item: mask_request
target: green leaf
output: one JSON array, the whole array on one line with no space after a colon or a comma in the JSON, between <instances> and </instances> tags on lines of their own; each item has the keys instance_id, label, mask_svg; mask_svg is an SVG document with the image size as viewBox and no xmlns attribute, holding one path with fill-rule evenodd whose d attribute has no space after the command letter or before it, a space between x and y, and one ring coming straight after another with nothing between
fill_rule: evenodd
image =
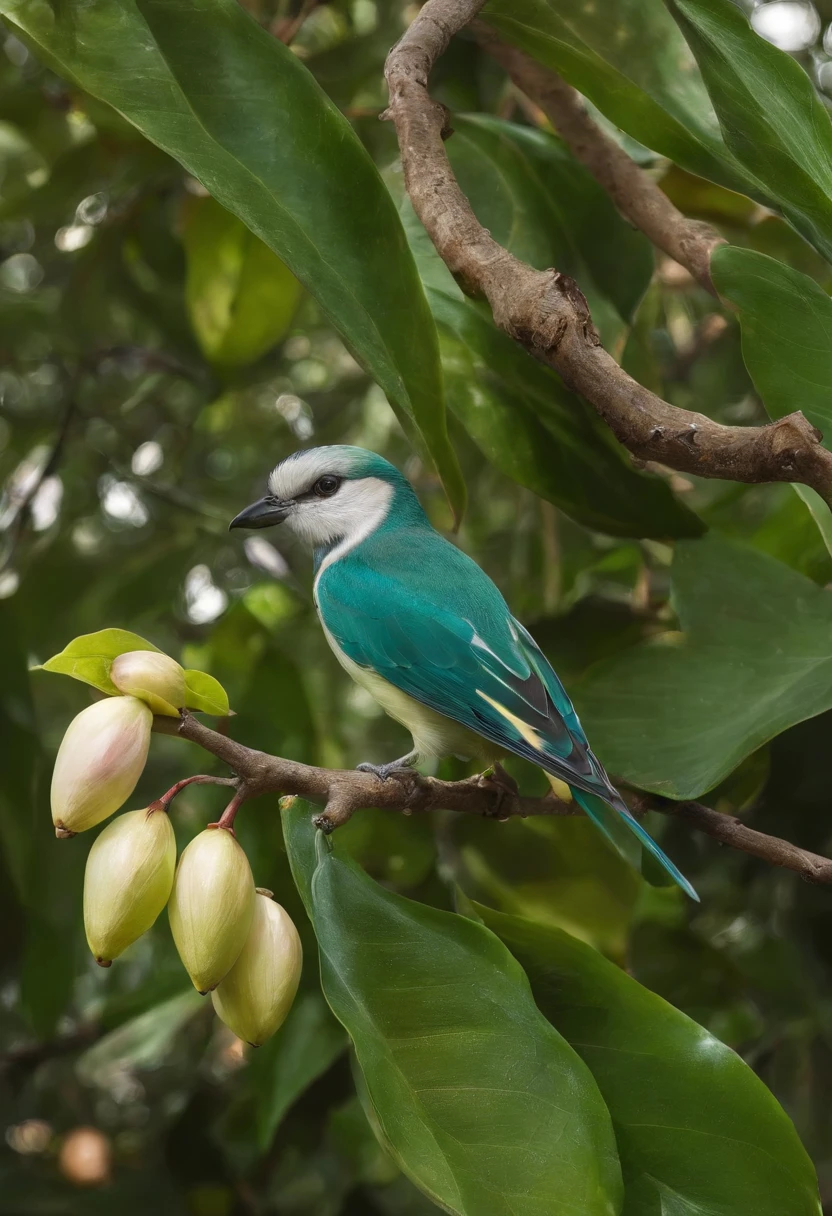
<instances>
[{"instance_id":1,"label":"green leaf","mask_svg":"<svg viewBox=\"0 0 832 1216\"><path fill-rule=\"evenodd\" d=\"M713 109L691 53L661 0L597 0L591 5L577 5L571 0L491 0L482 16L507 40L562 76L618 126L639 141L696 174L748 193L750 183L723 144Z\"/></svg>"},{"instance_id":2,"label":"green leaf","mask_svg":"<svg viewBox=\"0 0 832 1216\"><path fill-rule=\"evenodd\" d=\"M297 306L301 289L297 280L278 257L237 218L208 196L201 198L190 198L184 208L182 238L187 258L186 300L194 331L207 358L217 365L232 367L250 363L262 356L286 334Z\"/></svg>"},{"instance_id":3,"label":"green leaf","mask_svg":"<svg viewBox=\"0 0 832 1216\"><path fill-rule=\"evenodd\" d=\"M454 134L446 146L455 173L479 220L498 241L518 257L540 270L553 267L574 277L588 299L597 323L604 324L603 306L608 300L624 322L629 322L652 277L654 261L651 243L621 217L607 194L560 140L549 134L484 115L454 116Z\"/></svg>"},{"instance_id":4,"label":"green leaf","mask_svg":"<svg viewBox=\"0 0 832 1216\"><path fill-rule=\"evenodd\" d=\"M249 1074L256 1097L256 1120L258 1144L263 1152L268 1148L284 1116L295 1101L318 1077L322 1076L345 1050L346 1042L344 1033L317 992L309 992L299 997L281 1028L249 1061Z\"/></svg>"},{"instance_id":5,"label":"green leaf","mask_svg":"<svg viewBox=\"0 0 832 1216\"><path fill-rule=\"evenodd\" d=\"M109 104L176 159L277 254L317 300L356 355L376 379L399 414L417 426L437 466L457 515L464 507L464 484L447 434L435 328L395 208L371 160L350 125L329 100L297 56L253 20L235 0L146 0L50 3L46 0L0 0L0 13L35 44L57 70Z\"/></svg>"},{"instance_id":6,"label":"green leaf","mask_svg":"<svg viewBox=\"0 0 832 1216\"><path fill-rule=\"evenodd\" d=\"M824 434L824 447L832 445L832 299L812 278L764 254L725 245L716 250L711 263L714 283L719 293L739 310L744 361L770 417L777 419L799 409ZM832 552L832 513L817 493L809 487L797 484L793 487L806 504L820 530L828 549Z\"/></svg>"},{"instance_id":7,"label":"green leaf","mask_svg":"<svg viewBox=\"0 0 832 1216\"><path fill-rule=\"evenodd\" d=\"M832 443L832 299L816 282L804 274L762 253L725 245L715 251L711 263L713 279L719 293L739 311L744 361L770 417L777 419L799 409L825 436L825 447Z\"/></svg>"},{"instance_id":8,"label":"green leaf","mask_svg":"<svg viewBox=\"0 0 832 1216\"><path fill-rule=\"evenodd\" d=\"M403 1171L444 1210L462 1216L550 1216L557 1211L574 1211L586 1216L613 1216L621 1205L620 1177L607 1113L585 1066L535 1008L524 974L498 940L480 925L404 898L377 885L312 827L310 805L299 801L283 817L292 872L309 910L320 946L322 983L329 1005L350 1033L382 1139Z\"/></svg>"},{"instance_id":9,"label":"green leaf","mask_svg":"<svg viewBox=\"0 0 832 1216\"><path fill-rule=\"evenodd\" d=\"M718 116L726 145L798 230L828 258L832 257L832 122L806 71L790 56L756 34L742 11L730 0L667 0L698 62Z\"/></svg>"},{"instance_id":10,"label":"green leaf","mask_svg":"<svg viewBox=\"0 0 832 1216\"><path fill-rule=\"evenodd\" d=\"M69 675L110 695L121 695L119 690L111 680L109 674L113 660L119 655L133 651L152 651L160 654L159 648L133 633L122 629L110 628L77 637L59 654L34 669Z\"/></svg>"},{"instance_id":11,"label":"green leaf","mask_svg":"<svg viewBox=\"0 0 832 1216\"><path fill-rule=\"evenodd\" d=\"M697 516L676 499L666 482L652 475L637 473L621 447L607 434L589 406L566 390L558 377L531 357L497 328L471 303L428 288L428 297L438 323L448 404L486 456L505 474L540 495L586 526L615 535L661 538L699 535L704 528Z\"/></svg>"},{"instance_id":12,"label":"green leaf","mask_svg":"<svg viewBox=\"0 0 832 1216\"><path fill-rule=\"evenodd\" d=\"M68 675L92 686L109 695L121 695L120 691L112 681L109 674L113 660L120 654L142 650L160 653L159 648L134 633L119 628L110 628L75 638L62 652L33 669ZM229 701L224 689L215 678L202 671L185 670L186 708L223 717L229 713ZM146 695L155 712L171 713L175 716L177 711L158 698L155 706L151 694Z\"/></svg>"},{"instance_id":13,"label":"green leaf","mask_svg":"<svg viewBox=\"0 0 832 1216\"><path fill-rule=\"evenodd\" d=\"M625 1186L624 1216L746 1216L819 1216L820 1208L815 1170L787 1115L757 1076L733 1050L590 948L558 929L475 905L476 911L509 948L528 974L538 1007L576 1049L593 1073L613 1119Z\"/></svg>"},{"instance_id":14,"label":"green leaf","mask_svg":"<svg viewBox=\"0 0 832 1216\"><path fill-rule=\"evenodd\" d=\"M221 684L212 676L206 672L190 669L185 669L186 703L187 708L217 716L227 716L230 711L228 696Z\"/></svg>"},{"instance_id":15,"label":"green leaf","mask_svg":"<svg viewBox=\"0 0 832 1216\"><path fill-rule=\"evenodd\" d=\"M832 707L832 596L805 577L763 553L711 536L677 544L672 569L673 600L682 632L664 634L594 666L573 689L576 706L595 750L610 772L638 786L678 799L697 798L725 778L744 758L785 729Z\"/></svg>"}]
</instances>

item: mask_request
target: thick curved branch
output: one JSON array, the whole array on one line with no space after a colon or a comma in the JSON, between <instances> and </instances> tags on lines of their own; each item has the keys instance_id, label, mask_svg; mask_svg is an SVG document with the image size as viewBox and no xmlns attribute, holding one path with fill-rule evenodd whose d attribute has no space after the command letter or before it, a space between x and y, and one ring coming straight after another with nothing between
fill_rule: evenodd
<instances>
[{"instance_id":1,"label":"thick curved branch","mask_svg":"<svg viewBox=\"0 0 832 1216\"><path fill-rule=\"evenodd\" d=\"M505 44L487 24L476 20L471 27L478 42L506 71L516 86L543 111L577 159L585 166L611 198L622 215L671 258L686 268L695 279L711 293L716 295L710 273L710 254L719 245L727 242L710 224L685 217L651 178L590 116L580 95L563 80L520 50Z\"/></svg>"},{"instance_id":2,"label":"thick curved branch","mask_svg":"<svg viewBox=\"0 0 832 1216\"><path fill-rule=\"evenodd\" d=\"M313 822L326 833L346 823L357 810L376 808L408 814L442 809L503 820L516 816L561 815L583 814L574 802L565 802L551 795L541 798L524 797L480 776L450 783L411 772L382 781L373 774L354 770L331 770L303 764L251 749L208 727L186 712L179 721L157 716L153 726L159 732L173 734L193 742L228 765L236 775L236 792L232 804L234 813L245 800L266 793L301 796L325 807ZM695 802L677 802L640 792L631 800L635 813L653 810L678 818L719 842L773 865L789 869L817 884L832 884L832 860L801 849L781 839L751 829L738 820ZM168 793L172 796L192 781L230 784L227 779L200 777L183 780Z\"/></svg>"},{"instance_id":3,"label":"thick curved branch","mask_svg":"<svg viewBox=\"0 0 832 1216\"><path fill-rule=\"evenodd\" d=\"M619 440L634 456L695 475L751 483L786 481L811 485L832 507L832 454L820 445L820 433L798 412L762 428L723 426L701 414L675 408L634 381L601 346L585 300L576 282L555 270L537 271L510 254L482 227L456 181L442 143L450 133L447 111L428 96L428 73L453 36L478 14L482 0L429 0L390 54L385 68L391 102L385 114L396 125L407 191L420 219L445 263L472 291L486 295L496 323L536 357L553 367L568 386L591 402Z\"/></svg>"},{"instance_id":4,"label":"thick curved branch","mask_svg":"<svg viewBox=\"0 0 832 1216\"><path fill-rule=\"evenodd\" d=\"M315 822L323 831L330 831L346 822L356 810L373 808L394 810L407 814L442 809L503 819L513 816L545 815L572 815L582 813L576 804L564 802L555 797L537 798L523 797L496 783L480 777L454 782L441 781L409 770L382 781L375 774L356 770L330 770L276 757L247 747L207 727L190 714L184 713L180 721L162 717L155 718L154 728L160 732L175 734L197 744L227 764L239 778L236 803L269 792L285 795L298 795L325 806Z\"/></svg>"}]
</instances>

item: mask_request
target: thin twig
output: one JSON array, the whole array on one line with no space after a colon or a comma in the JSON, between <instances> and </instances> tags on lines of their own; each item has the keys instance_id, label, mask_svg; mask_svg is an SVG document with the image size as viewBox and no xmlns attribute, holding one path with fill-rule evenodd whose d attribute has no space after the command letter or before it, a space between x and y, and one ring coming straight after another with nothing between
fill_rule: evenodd
<instances>
[{"instance_id":1,"label":"thin twig","mask_svg":"<svg viewBox=\"0 0 832 1216\"><path fill-rule=\"evenodd\" d=\"M654 181L590 116L580 95L556 74L548 70L520 50L503 43L487 23L474 21L472 30L478 42L507 72L516 86L540 108L575 156L589 171L608 194L622 215L670 257L690 271L691 275L712 294L716 295L710 275L710 262L712 251L726 240L707 223L689 218L680 212Z\"/></svg>"},{"instance_id":2,"label":"thin twig","mask_svg":"<svg viewBox=\"0 0 832 1216\"><path fill-rule=\"evenodd\" d=\"M190 740L230 766L237 779L236 794L219 825L230 827L240 806L249 799L267 793L300 796L325 807L313 822L326 833L346 823L357 810L375 808L406 814L444 810L504 820L514 817L579 815L583 813L575 802L565 802L551 794L541 798L525 797L480 776L450 783L409 771L383 781L374 774L355 770L333 770L306 765L252 749L212 730L187 712L179 719L156 717L153 729ZM679 802L640 792L634 796L632 808L635 813L653 810L679 819L716 840L773 865L787 868L817 884L832 884L832 861L750 828L732 816L725 815L696 802Z\"/></svg>"},{"instance_id":3,"label":"thin twig","mask_svg":"<svg viewBox=\"0 0 832 1216\"><path fill-rule=\"evenodd\" d=\"M704 415L674 407L632 380L602 347L583 294L573 279L553 269L537 271L508 252L482 227L453 175L442 141L451 134L446 108L432 101L427 90L428 73L453 36L478 14L483 0L428 0L406 33L390 53L386 67L390 104L384 116L394 122L401 152L406 188L418 215L444 262L471 292L488 298L496 324L559 374L566 385L591 402L619 440L635 457L699 476L751 483L789 481L811 485L832 507L832 453L821 446L821 435L799 411L764 427L723 426Z\"/></svg>"}]
</instances>

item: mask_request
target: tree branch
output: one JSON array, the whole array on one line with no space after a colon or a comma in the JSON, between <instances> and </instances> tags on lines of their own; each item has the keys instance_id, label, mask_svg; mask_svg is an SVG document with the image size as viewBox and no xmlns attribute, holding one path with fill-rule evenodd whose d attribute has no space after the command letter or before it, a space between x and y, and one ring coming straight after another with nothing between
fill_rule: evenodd
<instances>
[{"instance_id":1,"label":"tree branch","mask_svg":"<svg viewBox=\"0 0 832 1216\"><path fill-rule=\"evenodd\" d=\"M327 834L347 822L358 809L384 809L408 815L442 809L501 820L518 817L584 814L575 802L565 802L551 794L541 798L524 797L480 775L451 783L409 771L383 781L373 774L354 770L332 770L298 763L249 748L213 730L185 711L179 721L168 717L154 718L154 729L189 740L230 766L237 778L234 813L245 800L267 793L301 796L325 807L313 822ZM801 849L781 839L751 829L732 816L725 815L696 802L678 802L639 791L631 802L636 815L651 809L680 819L719 842L773 865L790 869L810 882L832 885L832 860ZM188 778L173 788L169 795L188 782Z\"/></svg>"},{"instance_id":2,"label":"tree branch","mask_svg":"<svg viewBox=\"0 0 832 1216\"><path fill-rule=\"evenodd\" d=\"M478 42L506 71L516 86L543 111L572 152L610 196L621 214L672 259L685 267L697 281L711 293L716 295L710 275L710 258L715 247L725 243L724 238L707 223L690 219L680 212L648 174L611 138L591 118L579 94L556 74L548 70L520 50L503 43L492 29L482 21L474 21L472 30Z\"/></svg>"},{"instance_id":3,"label":"tree branch","mask_svg":"<svg viewBox=\"0 0 832 1216\"><path fill-rule=\"evenodd\" d=\"M539 272L510 254L482 227L456 181L443 146L443 139L451 134L446 108L432 101L427 90L428 73L453 36L477 15L484 0L428 0L402 39L391 51L385 66L391 104L383 116L394 121L401 151L406 187L417 214L444 261L472 292L487 296L496 324L534 355L557 371L567 386L591 402L619 440L634 455L693 475L752 483L786 481L811 485L832 507L832 454L820 445L821 434L798 411L765 427L723 426L701 414L675 408L634 381L601 346L584 297L575 281L554 269Z\"/></svg>"}]
</instances>

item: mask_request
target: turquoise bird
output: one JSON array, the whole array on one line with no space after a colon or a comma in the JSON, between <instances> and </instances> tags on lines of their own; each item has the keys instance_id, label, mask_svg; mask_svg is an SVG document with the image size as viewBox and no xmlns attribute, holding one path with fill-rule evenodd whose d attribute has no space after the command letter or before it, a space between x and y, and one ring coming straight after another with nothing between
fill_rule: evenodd
<instances>
[{"instance_id":1,"label":"turquoise bird","mask_svg":"<svg viewBox=\"0 0 832 1216\"><path fill-rule=\"evenodd\" d=\"M238 514L229 527L262 529L282 523L314 549L314 598L326 638L339 662L413 737L412 752L383 766L361 765L384 779L427 758L456 754L492 766L509 752L533 762L555 780L566 784L583 810L627 859L639 867L644 847L692 898L698 899L691 885L635 819L592 752L572 704L552 667L529 633L515 620L497 587L476 563L432 528L408 480L383 457L353 446L328 446L296 452L277 466L269 478L268 494Z\"/></svg>"}]
</instances>

